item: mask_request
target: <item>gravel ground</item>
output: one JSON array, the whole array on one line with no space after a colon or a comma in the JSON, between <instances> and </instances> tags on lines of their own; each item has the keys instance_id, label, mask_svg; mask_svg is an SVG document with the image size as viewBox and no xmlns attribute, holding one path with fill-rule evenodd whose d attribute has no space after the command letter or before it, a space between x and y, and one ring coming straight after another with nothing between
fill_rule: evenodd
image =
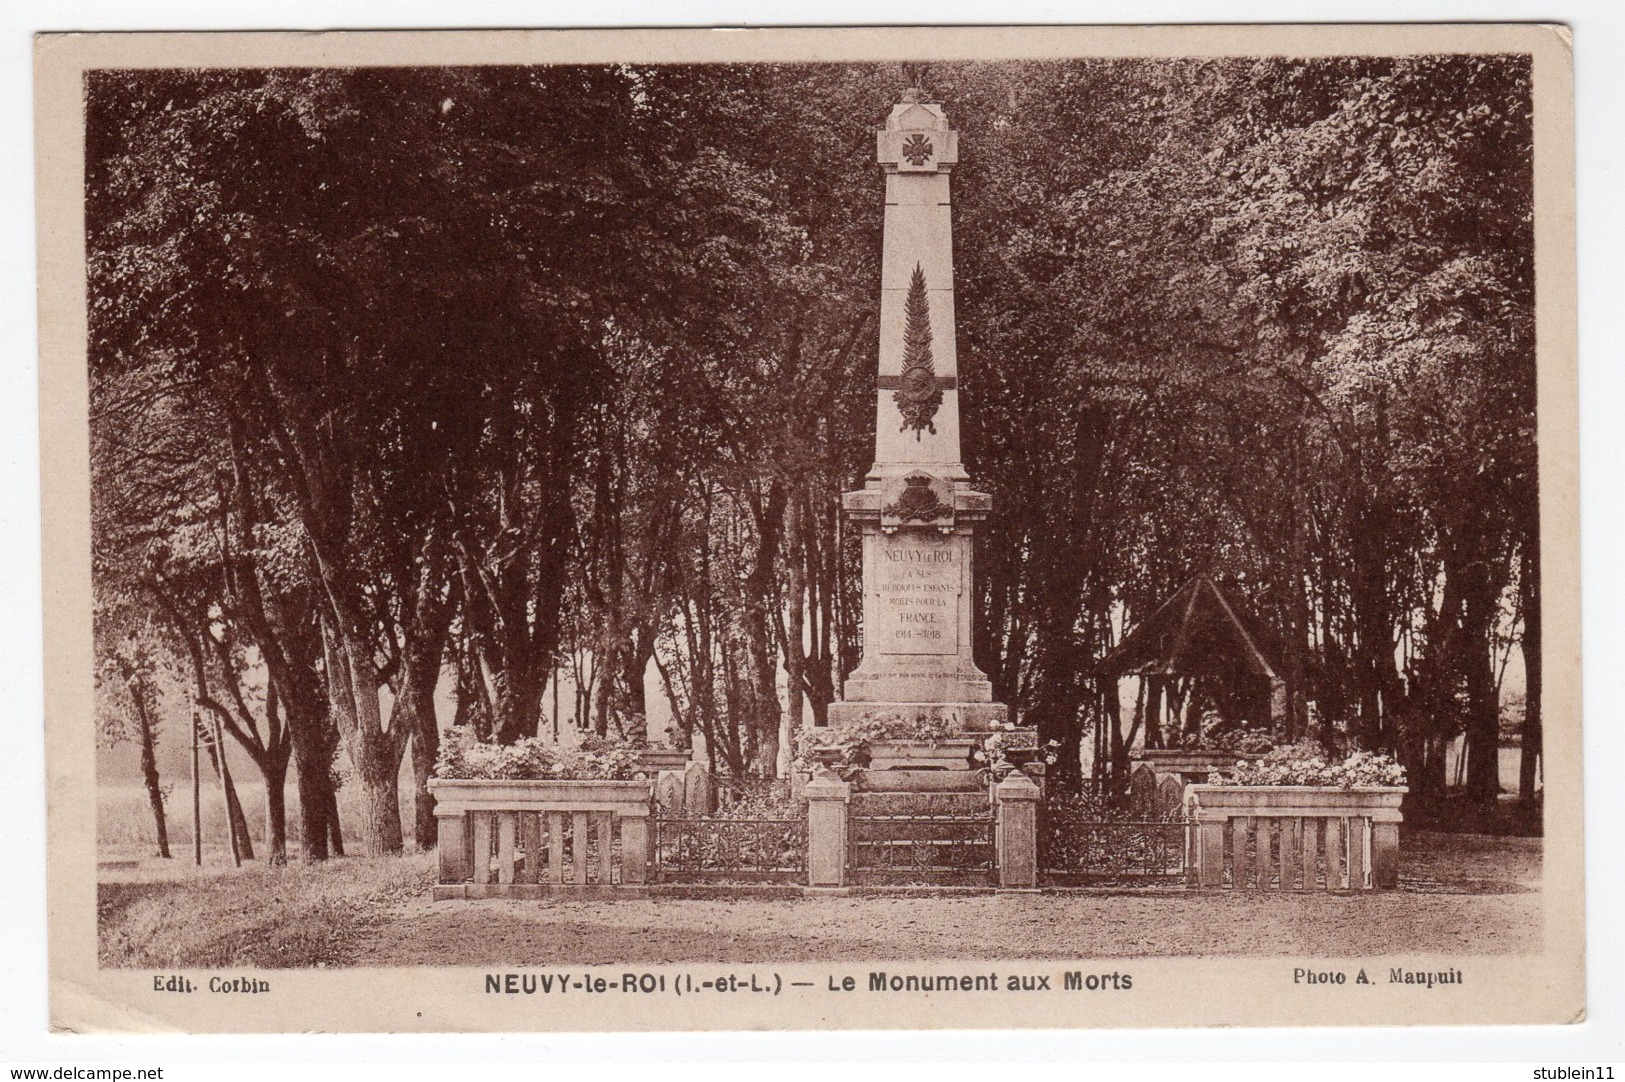
<instances>
[{"instance_id":1,"label":"gravel ground","mask_svg":"<svg viewBox=\"0 0 1625 1082\"><path fill-rule=\"evenodd\" d=\"M1163 887L1153 891L815 896L786 899L735 897L601 901L432 901L424 894L386 906L357 939L346 965L512 965L753 961L768 957L785 961L925 960L969 957L1044 958L1233 955L1337 956L1406 953L1420 948L1457 955L1529 953L1540 946L1540 840L1414 833L1405 838L1401 890L1363 895L1197 893Z\"/></svg>"}]
</instances>

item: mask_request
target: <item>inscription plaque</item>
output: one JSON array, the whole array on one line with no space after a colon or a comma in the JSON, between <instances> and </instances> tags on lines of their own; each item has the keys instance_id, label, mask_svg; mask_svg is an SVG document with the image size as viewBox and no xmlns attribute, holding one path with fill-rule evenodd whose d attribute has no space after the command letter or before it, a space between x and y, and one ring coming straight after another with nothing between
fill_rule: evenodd
<instances>
[{"instance_id":1,"label":"inscription plaque","mask_svg":"<svg viewBox=\"0 0 1625 1082\"><path fill-rule=\"evenodd\" d=\"M877 643L882 654L908 654L953 655L958 653L959 608L963 577L961 544L958 538L899 532L880 541L876 557L876 587Z\"/></svg>"}]
</instances>

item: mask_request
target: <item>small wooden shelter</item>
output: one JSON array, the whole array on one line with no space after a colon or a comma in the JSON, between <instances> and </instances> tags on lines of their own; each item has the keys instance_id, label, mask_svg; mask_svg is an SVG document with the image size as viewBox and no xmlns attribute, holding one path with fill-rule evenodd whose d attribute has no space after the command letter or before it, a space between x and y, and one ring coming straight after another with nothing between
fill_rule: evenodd
<instances>
[{"instance_id":1,"label":"small wooden shelter","mask_svg":"<svg viewBox=\"0 0 1625 1082\"><path fill-rule=\"evenodd\" d=\"M1180 732L1190 734L1205 710L1213 707L1232 728L1280 729L1284 724L1287 707L1285 685L1265 651L1263 632L1208 574L1197 574L1123 638L1097 665L1095 673L1107 715L1118 720L1108 748L1105 734L1098 734L1097 759L1121 760L1132 734L1125 741L1118 703L1118 684L1124 677L1135 676L1146 681L1145 727L1148 747L1167 746Z\"/></svg>"}]
</instances>

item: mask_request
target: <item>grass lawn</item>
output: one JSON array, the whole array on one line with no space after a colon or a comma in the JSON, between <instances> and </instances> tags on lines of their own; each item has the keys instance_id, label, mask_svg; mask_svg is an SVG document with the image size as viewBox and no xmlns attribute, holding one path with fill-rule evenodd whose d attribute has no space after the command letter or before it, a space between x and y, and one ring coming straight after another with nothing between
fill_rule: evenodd
<instances>
[{"instance_id":1,"label":"grass lawn","mask_svg":"<svg viewBox=\"0 0 1625 1082\"><path fill-rule=\"evenodd\" d=\"M1465 955L1530 953L1540 948L1540 840L1412 831L1405 836L1401 890L1364 895L1198 893L1177 888L1030 894L856 894L852 896L648 898L613 901L431 901L432 857L349 858L315 866L232 868L217 857L200 870L183 861L146 861L102 870L99 898L102 966L141 968L448 965L510 965L756 961L922 960L971 957L1052 958L1206 955L1342 956L1426 951Z\"/></svg>"},{"instance_id":2,"label":"grass lawn","mask_svg":"<svg viewBox=\"0 0 1625 1082\"><path fill-rule=\"evenodd\" d=\"M351 964L366 935L388 918L388 906L426 892L432 879L432 854L417 854L396 858L347 858L316 865L291 864L279 869L254 862L234 870L227 855L207 853L205 866L196 869L188 859L139 861L135 867L102 868L98 890L99 958L101 966L150 968L301 967Z\"/></svg>"}]
</instances>

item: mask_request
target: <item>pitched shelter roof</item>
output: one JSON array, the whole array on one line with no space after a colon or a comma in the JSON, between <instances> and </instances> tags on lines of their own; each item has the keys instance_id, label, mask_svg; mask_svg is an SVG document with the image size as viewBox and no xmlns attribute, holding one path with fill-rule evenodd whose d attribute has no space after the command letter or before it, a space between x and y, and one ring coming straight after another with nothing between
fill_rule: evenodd
<instances>
[{"instance_id":1,"label":"pitched shelter roof","mask_svg":"<svg viewBox=\"0 0 1625 1082\"><path fill-rule=\"evenodd\" d=\"M1134 674L1179 674L1211 669L1215 663L1238 664L1262 678L1275 679L1278 671L1264 652L1262 632L1207 574L1199 574L1190 579L1148 617L1126 635L1096 666L1097 676L1116 677Z\"/></svg>"}]
</instances>

